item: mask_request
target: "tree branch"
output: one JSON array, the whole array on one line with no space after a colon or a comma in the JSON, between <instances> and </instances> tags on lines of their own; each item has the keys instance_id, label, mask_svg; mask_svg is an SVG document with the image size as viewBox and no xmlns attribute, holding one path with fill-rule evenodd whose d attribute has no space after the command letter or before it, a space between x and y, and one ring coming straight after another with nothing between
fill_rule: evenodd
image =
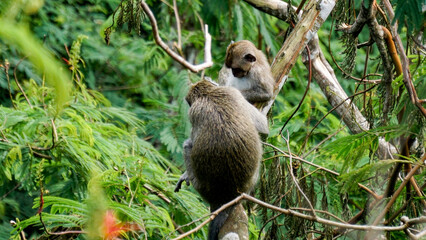
<instances>
[{"instance_id":1,"label":"tree branch","mask_svg":"<svg viewBox=\"0 0 426 240\"><path fill-rule=\"evenodd\" d=\"M205 225L216 217L218 213L222 211L228 207L233 205L244 199L257 204L261 206L286 215L292 216L327 225L341 228L346 229L350 229L366 231L374 230L375 231L396 231L405 230L414 225L419 224L426 223L426 216L422 216L417 218L412 219L408 219L408 217L402 217L401 220L402 224L399 226L385 226L363 225L358 225L339 222L333 221L323 218L305 214L289 209L281 208L265 202L258 199L247 194L244 193L239 196L233 200L224 205L220 208L211 214L211 216L197 227L171 240L177 240L182 239L199 230Z\"/></svg>"},{"instance_id":2,"label":"tree branch","mask_svg":"<svg viewBox=\"0 0 426 240\"><path fill-rule=\"evenodd\" d=\"M408 175L404 178L404 180L395 192L390 200L386 205L383 211L378 215L373 223L373 225L375 225L379 224L382 220L384 216L389 210L390 208L396 200L396 199L399 195L405 186L410 180L411 178L416 172L419 168L423 166L426 159L426 154L424 154L421 160L421 163L420 163L410 171Z\"/></svg>"},{"instance_id":3,"label":"tree branch","mask_svg":"<svg viewBox=\"0 0 426 240\"><path fill-rule=\"evenodd\" d=\"M326 0L319 2L315 0L310 0L305 7L305 11L300 20L296 25L288 38L287 38L282 47L277 54L271 67L272 73L276 83L274 89L274 93L273 98L260 110L264 113L267 113L271 107L286 80L291 69L295 63L300 53L306 46L308 42L312 39L319 28L331 12L335 4L334 0ZM284 7L276 1L266 1L246 0L244 1L261 10L271 14L275 14L280 10L277 6ZM287 11L277 15L282 17L289 14Z\"/></svg>"},{"instance_id":4,"label":"tree branch","mask_svg":"<svg viewBox=\"0 0 426 240\"><path fill-rule=\"evenodd\" d=\"M167 44L163 42L159 34L157 22L152 12L149 7L144 1L139 1L144 11L147 15L149 19L151 24L155 42L170 56L175 60L191 71L196 73L212 66L213 64L211 54L211 37L208 31L208 27L206 24L204 30L205 38L204 61L204 63L196 65L191 64L182 57L170 49L170 48Z\"/></svg>"},{"instance_id":5,"label":"tree branch","mask_svg":"<svg viewBox=\"0 0 426 240\"><path fill-rule=\"evenodd\" d=\"M426 109L422 106L422 102L419 99L411 79L411 76L409 68L409 62L404 50L402 42L397 32L397 21L392 28L391 26L391 30L394 40L398 52L402 63L403 81L409 95L412 103L419 109L424 117L426 117ZM389 0L383 0L387 12L390 17L390 22L393 22L394 16L395 15L393 11L392 5L390 4Z\"/></svg>"},{"instance_id":6,"label":"tree branch","mask_svg":"<svg viewBox=\"0 0 426 240\"><path fill-rule=\"evenodd\" d=\"M283 1L279 0L267 0L269 1L261 0L244 0L244 1L260 11L267 13L279 19L289 23L290 19L288 10L289 8L289 4ZM293 6L291 6L295 12L297 9ZM302 14L299 14L299 19L301 15Z\"/></svg>"}]
</instances>

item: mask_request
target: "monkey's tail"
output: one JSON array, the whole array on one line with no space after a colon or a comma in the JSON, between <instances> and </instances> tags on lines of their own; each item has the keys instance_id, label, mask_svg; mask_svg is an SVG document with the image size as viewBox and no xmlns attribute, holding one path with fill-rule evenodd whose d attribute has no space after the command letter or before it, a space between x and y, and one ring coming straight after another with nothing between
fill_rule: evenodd
<instances>
[{"instance_id":1,"label":"monkey's tail","mask_svg":"<svg viewBox=\"0 0 426 240\"><path fill-rule=\"evenodd\" d=\"M218 235L220 230L223 226L225 222L236 206L237 205L232 205L219 213L212 221L209 226L208 236L208 240L218 240ZM219 208L220 206L216 208L213 208L211 205L212 209L211 211L213 212Z\"/></svg>"}]
</instances>

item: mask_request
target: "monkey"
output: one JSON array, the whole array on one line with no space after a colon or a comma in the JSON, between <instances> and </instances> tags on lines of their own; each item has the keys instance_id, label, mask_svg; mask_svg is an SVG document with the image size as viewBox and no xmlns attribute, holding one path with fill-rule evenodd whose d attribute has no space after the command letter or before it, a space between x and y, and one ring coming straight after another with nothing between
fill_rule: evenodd
<instances>
[{"instance_id":1,"label":"monkey","mask_svg":"<svg viewBox=\"0 0 426 240\"><path fill-rule=\"evenodd\" d=\"M272 98L275 81L272 75L271 69L266 57L261 51L256 48L254 44L247 40L240 40L242 41L232 42L227 48L225 62L219 73L219 85L224 86L231 86L240 90L245 99L252 104L256 105L257 107L261 106Z\"/></svg>"},{"instance_id":2,"label":"monkey","mask_svg":"<svg viewBox=\"0 0 426 240\"><path fill-rule=\"evenodd\" d=\"M226 86L216 86L207 80L202 80L191 87L185 99L190 106L189 113L189 118L192 125L191 137L183 143L186 172L181 176L174 192L179 191L182 181L191 182L193 186L210 206L211 213L213 212L242 193L246 193L252 190L257 180L260 161L262 156L262 147L256 124L267 127L266 117L258 111L255 107L245 100L241 93L237 89ZM220 213L211 223L209 227L209 240L217 240L219 231L229 215L233 210L233 206Z\"/></svg>"}]
</instances>

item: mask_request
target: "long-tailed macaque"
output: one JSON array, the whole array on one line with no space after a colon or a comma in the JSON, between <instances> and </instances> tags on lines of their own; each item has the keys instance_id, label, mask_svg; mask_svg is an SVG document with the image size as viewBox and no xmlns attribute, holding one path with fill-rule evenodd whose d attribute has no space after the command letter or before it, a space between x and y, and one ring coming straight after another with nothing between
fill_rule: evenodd
<instances>
[{"instance_id":1,"label":"long-tailed macaque","mask_svg":"<svg viewBox=\"0 0 426 240\"><path fill-rule=\"evenodd\" d=\"M185 98L190 106L189 117L192 127L191 137L184 142L184 156L186 171L180 179L174 191L179 191L182 181L191 182L193 186L209 204L212 212L241 194L251 191L257 180L259 164L262 156L262 149L259 132L268 130L266 117L253 106L245 100L241 93L235 88L223 86L216 86L209 81L203 80L193 85ZM209 227L209 240L217 239L218 233L233 207L220 213L212 222Z\"/></svg>"}]
</instances>

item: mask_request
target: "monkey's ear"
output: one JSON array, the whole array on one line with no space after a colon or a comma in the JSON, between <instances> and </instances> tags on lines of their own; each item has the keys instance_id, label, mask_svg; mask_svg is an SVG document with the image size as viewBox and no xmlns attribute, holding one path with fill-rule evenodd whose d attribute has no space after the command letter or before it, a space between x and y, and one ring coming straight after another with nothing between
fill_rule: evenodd
<instances>
[{"instance_id":1,"label":"monkey's ear","mask_svg":"<svg viewBox=\"0 0 426 240\"><path fill-rule=\"evenodd\" d=\"M253 55L249 53L250 54L246 54L244 57L244 59L250 62L255 62L256 61L256 57Z\"/></svg>"}]
</instances>

